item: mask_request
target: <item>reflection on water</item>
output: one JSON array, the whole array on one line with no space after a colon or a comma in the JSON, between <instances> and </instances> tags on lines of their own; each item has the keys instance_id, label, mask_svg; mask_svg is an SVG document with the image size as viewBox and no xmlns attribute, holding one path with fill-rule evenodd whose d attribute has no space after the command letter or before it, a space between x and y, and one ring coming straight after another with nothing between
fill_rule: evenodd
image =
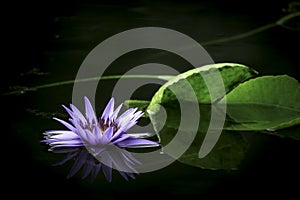
<instances>
[{"instance_id":1,"label":"reflection on water","mask_svg":"<svg viewBox=\"0 0 300 200\"><path fill-rule=\"evenodd\" d=\"M138 174L134 166L141 163L132 156L130 152L126 151L125 149L121 149L115 150L115 147L110 146L105 149L102 153L96 156L92 155L85 147L71 148L57 148L52 150L53 153L63 154L67 154L62 160L54 164L55 166L64 164L68 161L73 160L74 163L67 177L69 178L75 175L81 168L83 171L82 178L87 178L90 174L91 180L94 180L97 176L101 169L107 181L112 182L112 169L117 168L122 177L127 180L130 178L135 179L135 174ZM106 164L101 163L104 159Z\"/></svg>"}]
</instances>

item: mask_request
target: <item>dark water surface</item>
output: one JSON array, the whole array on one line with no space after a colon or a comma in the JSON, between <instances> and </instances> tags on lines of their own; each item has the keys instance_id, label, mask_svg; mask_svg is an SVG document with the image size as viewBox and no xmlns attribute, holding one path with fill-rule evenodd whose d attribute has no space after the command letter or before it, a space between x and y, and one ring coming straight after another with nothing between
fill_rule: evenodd
<instances>
[{"instance_id":1,"label":"dark water surface","mask_svg":"<svg viewBox=\"0 0 300 200\"><path fill-rule=\"evenodd\" d=\"M66 177L73 162L60 166L51 165L61 157L47 152L47 147L40 143L43 131L62 127L50 118L54 117L67 118L61 104L70 104L72 96L72 85L65 85L26 93L26 94L1 97L4 114L2 114L2 142L4 146L2 153L2 173L5 178L3 184L12 189L11 196L20 194L24 197L51 198L61 197L65 198L82 197L86 199L138 199L149 197L153 199L161 197L201 197L220 196L245 198L250 195L257 197L264 195L273 197L279 194L290 195L299 195L300 164L299 163L300 143L291 139L262 135L252 141L252 145L246 158L239 169L234 171L217 170L213 171L193 167L176 162L161 170L139 175L136 180L126 181L115 171L112 183L108 183L102 174L92 183L87 179L82 180L79 173L68 180ZM177 30L191 37L200 43L238 34L275 21L286 14L288 1L279 1L265 6L259 1L239 2L241 3L210 1L145 1L116 2L112 1L65 1L25 2L9 6L12 15L7 25L9 40L7 63L3 68L7 71L2 74L1 92L6 92L10 86L31 86L66 80L74 79L83 60L94 47L107 38L120 32L133 28L148 26L162 27ZM299 54L294 48L300 45L299 32L277 27L247 38L217 45L204 46L215 62L236 62L251 66L262 74L287 74L300 80L299 69L300 65ZM122 74L137 65L153 62L163 63L183 72L192 68L185 60L173 54L155 50L139 50L122 56L107 69L105 74ZM116 81L102 80L96 96L96 105L100 111L109 99ZM158 86L143 87L134 94L136 98L150 99Z\"/></svg>"}]
</instances>

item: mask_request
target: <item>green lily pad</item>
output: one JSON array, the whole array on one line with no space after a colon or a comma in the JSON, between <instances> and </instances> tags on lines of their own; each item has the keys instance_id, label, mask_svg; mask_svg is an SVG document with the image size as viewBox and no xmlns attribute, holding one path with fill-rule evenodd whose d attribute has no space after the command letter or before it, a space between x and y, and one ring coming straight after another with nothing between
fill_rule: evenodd
<instances>
[{"instance_id":1,"label":"green lily pad","mask_svg":"<svg viewBox=\"0 0 300 200\"><path fill-rule=\"evenodd\" d=\"M244 65L233 63L219 63L217 64L213 64L207 65L194 69L190 70L179 75L171 79L162 86L155 94L151 100L148 110L152 110L155 104L170 104L170 102L178 100L183 101L190 101L195 102L195 97L199 104L208 104L214 102L219 99L223 97L226 93L233 89L237 84L246 80L252 77L258 73L256 71ZM208 82L209 88L207 85Z\"/></svg>"},{"instance_id":2,"label":"green lily pad","mask_svg":"<svg viewBox=\"0 0 300 200\"><path fill-rule=\"evenodd\" d=\"M264 76L252 79L239 85L226 96L226 102L223 98L218 104L227 103L227 112L234 121L236 123L228 123L223 129L230 130L276 130L300 124L300 86L297 80L286 75L282 75L278 76Z\"/></svg>"}]
</instances>

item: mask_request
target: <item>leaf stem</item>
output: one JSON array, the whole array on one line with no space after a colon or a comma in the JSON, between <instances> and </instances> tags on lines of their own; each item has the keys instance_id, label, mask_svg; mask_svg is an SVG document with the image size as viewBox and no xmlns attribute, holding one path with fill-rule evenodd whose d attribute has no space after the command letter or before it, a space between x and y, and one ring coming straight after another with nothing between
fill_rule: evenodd
<instances>
[{"instance_id":1,"label":"leaf stem","mask_svg":"<svg viewBox=\"0 0 300 200\"><path fill-rule=\"evenodd\" d=\"M288 22L286 21L293 19L291 18L300 17L300 12L295 12L293 13L292 13L281 18L275 22L276 24L283 27L288 29L292 29L292 30L294 29L290 27L286 25L285 26L285 22Z\"/></svg>"},{"instance_id":2,"label":"leaf stem","mask_svg":"<svg viewBox=\"0 0 300 200\"><path fill-rule=\"evenodd\" d=\"M85 78L81 79L71 80L56 82L53 83L40 85L32 87L22 87L13 91L2 94L2 96L6 96L16 94L23 94L28 91L35 91L39 89L49 88L54 87L72 84L77 83L91 82L92 81L106 80L121 79L119 78L126 79L136 78L141 79L158 79L162 80L167 81L174 77L173 75L150 75L131 74L127 75L113 75L98 77Z\"/></svg>"},{"instance_id":3,"label":"leaf stem","mask_svg":"<svg viewBox=\"0 0 300 200\"><path fill-rule=\"evenodd\" d=\"M292 19L293 18L300 16L300 12L296 12L286 15L275 22L271 23L265 25L249 31L239 34L224 38L213 40L201 43L204 46L213 45L228 42L244 38L254 35L272 28L277 26L281 26L286 28L290 28L285 25L284 25L287 21Z\"/></svg>"},{"instance_id":4,"label":"leaf stem","mask_svg":"<svg viewBox=\"0 0 300 200\"><path fill-rule=\"evenodd\" d=\"M241 34L236 35L229 37L213 40L206 42L201 43L203 46L214 45L218 44L232 41L248 37L255 34L265 31L278 25L277 23L272 23L265 25L252 30Z\"/></svg>"}]
</instances>

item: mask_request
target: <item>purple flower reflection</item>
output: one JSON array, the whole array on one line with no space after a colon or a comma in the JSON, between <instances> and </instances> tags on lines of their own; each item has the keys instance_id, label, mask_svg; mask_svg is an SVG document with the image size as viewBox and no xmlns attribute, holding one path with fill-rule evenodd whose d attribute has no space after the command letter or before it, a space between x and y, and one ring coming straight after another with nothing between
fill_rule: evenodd
<instances>
[{"instance_id":1,"label":"purple flower reflection","mask_svg":"<svg viewBox=\"0 0 300 200\"><path fill-rule=\"evenodd\" d=\"M135 174L139 174L135 169L135 165L142 164L134 158L131 153L123 149L118 148L118 152L112 145L104 151L95 158L92 154L89 153L85 147L65 148L57 148L52 150L53 153L63 154L67 154L62 160L54 164L56 166L65 164L67 161L74 160L74 163L67 177L69 178L73 176L77 173L82 169L83 173L82 174L82 179L87 178L90 174L91 180L95 179L100 171L102 171L106 179L110 182L112 181L112 170L113 166L116 166L119 172L126 181L130 178L135 180ZM105 162L99 162L103 160Z\"/></svg>"}]
</instances>

